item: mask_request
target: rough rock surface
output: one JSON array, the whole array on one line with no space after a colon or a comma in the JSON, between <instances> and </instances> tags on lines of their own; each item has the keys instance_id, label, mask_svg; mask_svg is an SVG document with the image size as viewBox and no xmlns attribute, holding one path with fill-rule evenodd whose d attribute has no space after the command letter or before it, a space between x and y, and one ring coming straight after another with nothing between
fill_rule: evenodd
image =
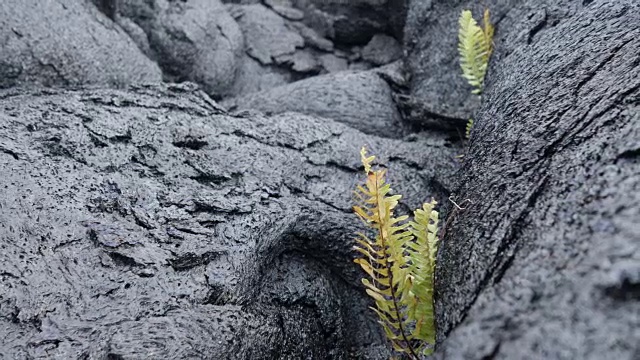
<instances>
[{"instance_id":1,"label":"rough rock surface","mask_svg":"<svg viewBox=\"0 0 640 360\"><path fill-rule=\"evenodd\" d=\"M266 117L252 112L230 116L203 94L181 85L165 89L139 88L126 91L113 90L10 92L0 93L0 190L0 350L6 358L100 359L169 358L238 359L358 358L385 359L389 356L358 280L360 273L350 260L353 233L360 227L350 210L351 191L361 172L357 154L361 144L368 144L388 166L396 189L407 196L401 207L405 211L432 196L443 200L455 166L450 149L437 137L421 136L407 142L371 136L329 120L293 114Z\"/></svg>"},{"instance_id":2,"label":"rough rock surface","mask_svg":"<svg viewBox=\"0 0 640 360\"><path fill-rule=\"evenodd\" d=\"M366 46L362 50L362 55L363 59L377 65L385 65L402 58L402 49L400 43L392 37L382 34L376 34Z\"/></svg>"},{"instance_id":3,"label":"rough rock surface","mask_svg":"<svg viewBox=\"0 0 640 360\"><path fill-rule=\"evenodd\" d=\"M330 40L317 26L305 24L306 15L295 8L293 3L273 0L262 3L252 1L229 4L228 10L232 17L237 21L245 39L245 55L239 66L235 82L226 97L240 96L272 89L277 86L290 83L317 75L336 72L348 69L370 69L372 64L385 65L397 60L401 54L397 40L382 34L375 35L365 57L361 52L361 47Z\"/></svg>"},{"instance_id":4,"label":"rough rock surface","mask_svg":"<svg viewBox=\"0 0 640 360\"><path fill-rule=\"evenodd\" d=\"M305 13L305 22L320 31L322 35L326 36L340 43L355 45L359 44L364 45L371 39L373 34L383 32L388 32L401 39L405 16L404 7L404 0L354 0L350 1L338 0L290 0L295 7L302 9Z\"/></svg>"},{"instance_id":5,"label":"rough rock surface","mask_svg":"<svg viewBox=\"0 0 640 360\"><path fill-rule=\"evenodd\" d=\"M292 73L286 69L270 66L265 67L258 61L245 54L240 62L235 82L229 92L230 95L240 95L249 94L257 92L269 90L282 85L285 85L294 81L294 77Z\"/></svg>"},{"instance_id":6,"label":"rough rock surface","mask_svg":"<svg viewBox=\"0 0 640 360\"><path fill-rule=\"evenodd\" d=\"M227 3L242 4L256 4L263 3L286 18L293 20L300 20L316 30L323 36L345 45L364 45L377 33L388 33L401 40L405 21L407 0L273 0L222 0Z\"/></svg>"},{"instance_id":7,"label":"rough rock surface","mask_svg":"<svg viewBox=\"0 0 640 360\"><path fill-rule=\"evenodd\" d=\"M239 96L223 101L237 112L229 113L191 84L107 89L46 90L13 88L0 94L0 358L106 359L173 358L246 359L388 359L390 355L358 279L362 275L352 261L351 240L359 225L350 211L352 188L361 177L357 151L366 143L389 169L395 190L405 195L400 210L405 212L434 195L442 205L443 229L436 288L439 329L436 359L640 359L640 28L640 3L635 0L565 0L411 1L404 48L412 81L407 97L402 96L406 77L398 63L368 71L336 72L346 69L366 69L378 63L381 33L398 37L396 14L403 14L404 0L233 0L234 5L202 0L61 0L44 2L5 0L0 5L0 87L76 85L121 86L130 82L159 81L161 71L140 53L162 58L165 80L193 79L214 96ZM466 7L478 15L488 5L498 26L483 100L473 96L459 73L455 42L458 14ZM453 130L473 115L476 124L462 161L453 158L462 151L446 141L442 132L409 133L420 126L401 125L401 114L408 114L415 124ZM447 199L451 194L466 209L458 211ZM338 73L301 80L325 72Z\"/></svg>"},{"instance_id":8,"label":"rough rock surface","mask_svg":"<svg viewBox=\"0 0 640 360\"><path fill-rule=\"evenodd\" d=\"M243 37L238 25L227 12L225 6L218 0L198 0L180 1L158 0L145 1L131 0L118 0L116 9L118 22L126 29L134 28L128 23L127 19L135 23L147 36L142 38L137 31L130 31L132 38L137 39L140 47L144 49L148 46L151 51L150 56L159 62L166 78L172 81L193 81L199 83L205 91L214 96L225 96L234 83L238 66L244 48Z\"/></svg>"},{"instance_id":9,"label":"rough rock surface","mask_svg":"<svg viewBox=\"0 0 640 360\"><path fill-rule=\"evenodd\" d=\"M0 88L19 86L62 86L97 85L121 87L128 84L157 82L161 81L161 72L157 65L143 55L126 33L96 9L94 5L81 0L40 1L36 0L2 0L0 4Z\"/></svg>"},{"instance_id":10,"label":"rough rock surface","mask_svg":"<svg viewBox=\"0 0 640 360\"><path fill-rule=\"evenodd\" d=\"M264 65L273 64L278 57L285 55L293 54L297 48L304 47L304 40L302 36L287 27L283 18L273 11L263 5L258 4L239 7L234 8L236 13L234 17L239 23L245 37L247 53L253 58L257 60Z\"/></svg>"},{"instance_id":11,"label":"rough rock surface","mask_svg":"<svg viewBox=\"0 0 640 360\"><path fill-rule=\"evenodd\" d=\"M460 175L456 200L471 199L466 210L457 214L446 231L437 274L438 312L442 343L437 355L441 359L637 359L640 355L640 51L640 29L629 24L640 24L640 5L636 0L576 2L560 9L554 0L541 7L538 1L530 1L509 11L504 21L532 23L540 15L536 33L523 33L523 41L494 64Z\"/></svg>"},{"instance_id":12,"label":"rough rock surface","mask_svg":"<svg viewBox=\"0 0 640 360\"><path fill-rule=\"evenodd\" d=\"M291 111L333 119L367 133L390 137L399 137L407 132L401 120L401 116L394 102L393 93L390 86L377 71L356 72L345 71L332 74L324 75L298 81L290 84L232 99L222 103L231 109L254 109L270 113L280 113Z\"/></svg>"}]
</instances>

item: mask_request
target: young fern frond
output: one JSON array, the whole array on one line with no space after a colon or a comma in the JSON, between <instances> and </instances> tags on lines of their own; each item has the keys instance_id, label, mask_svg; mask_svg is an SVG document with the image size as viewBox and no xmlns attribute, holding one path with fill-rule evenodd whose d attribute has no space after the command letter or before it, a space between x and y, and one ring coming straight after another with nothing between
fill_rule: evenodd
<instances>
[{"instance_id":1,"label":"young fern frond","mask_svg":"<svg viewBox=\"0 0 640 360\"><path fill-rule=\"evenodd\" d=\"M465 9L459 18L458 49L460 57L460 63L463 74L463 76L474 89L472 93L477 94L481 93L489 59L493 49L493 43L492 39L494 31L494 27L490 22L490 16L488 8L484 13L483 24L484 28L481 28L473 17L471 11Z\"/></svg>"},{"instance_id":2,"label":"young fern frond","mask_svg":"<svg viewBox=\"0 0 640 360\"><path fill-rule=\"evenodd\" d=\"M471 117L466 124L466 128L465 135L466 139L470 139L471 130L472 130L474 123L474 121Z\"/></svg>"},{"instance_id":3,"label":"young fern frond","mask_svg":"<svg viewBox=\"0 0 640 360\"><path fill-rule=\"evenodd\" d=\"M396 351L407 354L413 359L417 359L419 354L429 353L435 343L435 321L433 307L433 278L435 266L436 237L438 214L434 209L435 201L427 204L415 211L413 221L408 221L408 216L394 217L394 211L402 195L391 195L390 185L386 183L386 169L372 169L373 156L367 157L365 147L361 151L361 158L367 177L365 184L357 186L355 193L359 203L353 207L355 212L375 234L373 238L359 232L354 249L363 256L354 260L368 275L370 279L362 279L367 293L375 302L374 310L378 316L384 332Z\"/></svg>"}]
</instances>

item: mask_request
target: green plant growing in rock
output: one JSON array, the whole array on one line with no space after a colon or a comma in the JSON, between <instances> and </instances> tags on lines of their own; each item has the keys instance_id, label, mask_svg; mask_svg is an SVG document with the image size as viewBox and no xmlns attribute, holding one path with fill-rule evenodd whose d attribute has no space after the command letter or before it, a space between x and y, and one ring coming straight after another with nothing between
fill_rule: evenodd
<instances>
[{"instance_id":1,"label":"green plant growing in rock","mask_svg":"<svg viewBox=\"0 0 640 360\"><path fill-rule=\"evenodd\" d=\"M378 316L380 324L395 350L415 360L432 353L435 345L436 329L433 294L436 259L438 244L438 221L439 213L435 210L436 202L432 200L413 212L413 219L406 215L396 217L393 212L402 196L392 194L391 184L386 183L386 170L372 167L376 156L367 156L364 146L359 154L367 177L365 183L357 186L355 192L357 204L353 207L354 211L367 227L373 238L364 233L359 233L354 248L362 256L354 260L369 277L361 279L368 295L376 302L372 309ZM482 28L473 18L471 11L464 10L459 19L458 48L463 76L473 88L472 94L481 94L490 57L493 50L493 39L494 28L490 21L490 11L485 9ZM474 119L468 119L465 136L469 138Z\"/></svg>"},{"instance_id":2,"label":"green plant growing in rock","mask_svg":"<svg viewBox=\"0 0 640 360\"><path fill-rule=\"evenodd\" d=\"M483 19L483 27L480 27L474 18L470 10L463 10L459 19L458 46L458 50L460 58L460 64L462 71L462 75L473 88L472 93L480 95L482 91L490 57L493 51L493 43L494 27L490 21L490 13L488 9L485 9ZM466 138L470 138L470 132L473 125L473 119L469 119L466 130Z\"/></svg>"},{"instance_id":3,"label":"green plant growing in rock","mask_svg":"<svg viewBox=\"0 0 640 360\"><path fill-rule=\"evenodd\" d=\"M368 295L376 302L373 309L379 318L379 322L395 350L406 355L413 359L432 353L435 344L436 330L433 297L437 246L438 212L434 209L436 205L435 199L415 210L411 219L406 215L396 217L393 212L402 195L391 195L392 191L390 184L386 183L386 169L373 168L374 156L367 156L364 146L361 151L361 160L367 177L365 183L356 187L355 194L357 204L353 208L358 217L363 220L373 237L369 237L364 233L358 233L354 249L363 256L353 261L361 266L369 277L361 279Z\"/></svg>"}]
</instances>

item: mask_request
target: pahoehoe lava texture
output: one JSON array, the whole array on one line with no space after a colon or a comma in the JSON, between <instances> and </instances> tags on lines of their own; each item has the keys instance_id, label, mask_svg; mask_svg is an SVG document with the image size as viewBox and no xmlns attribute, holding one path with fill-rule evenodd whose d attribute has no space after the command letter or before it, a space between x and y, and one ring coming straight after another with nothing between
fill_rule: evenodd
<instances>
[{"instance_id":1,"label":"pahoehoe lava texture","mask_svg":"<svg viewBox=\"0 0 640 360\"><path fill-rule=\"evenodd\" d=\"M281 113L289 111L293 111L332 119L360 130L366 133L398 138L407 133L394 99L394 93L390 84L385 81L384 75L377 70L354 72L344 71L333 74L318 76L275 88L268 91L254 93L232 99L222 103L230 109L253 109L269 113ZM392 64L390 68L398 68Z\"/></svg>"},{"instance_id":2,"label":"pahoehoe lava texture","mask_svg":"<svg viewBox=\"0 0 640 360\"><path fill-rule=\"evenodd\" d=\"M65 0L49 1L27 0L2 0L0 4L0 88L29 85L44 86L68 86L89 85L119 87L137 83L159 82L163 77L157 65L144 55L122 29L118 27L92 4L83 0Z\"/></svg>"},{"instance_id":3,"label":"pahoehoe lava texture","mask_svg":"<svg viewBox=\"0 0 640 360\"><path fill-rule=\"evenodd\" d=\"M494 64L456 190L457 200L470 199L473 203L454 219L443 242L437 274L438 316L442 340L449 333L438 352L441 359L638 359L640 352L640 39L640 15L638 1L595 1L586 6L576 6L572 13L541 30L527 45L515 47L510 54L498 54L499 62ZM513 13L523 15L522 9L514 8ZM554 13L543 7L537 11Z\"/></svg>"},{"instance_id":4,"label":"pahoehoe lava texture","mask_svg":"<svg viewBox=\"0 0 640 360\"><path fill-rule=\"evenodd\" d=\"M361 171L356 155L361 144L368 143L389 167L397 190L407 195L406 209L416 207L419 201L433 195L442 200L441 188L450 182L442 168L453 170L452 154L441 139L422 137L411 142L369 136L333 121L289 113L269 117L248 111L231 117L205 95L187 85L161 87L140 87L127 90L13 91L0 94L0 190L0 347L6 359L41 358L76 359L200 358L215 359L385 358L388 354L358 281L359 273L350 261L352 238L359 224L350 212L351 190Z\"/></svg>"},{"instance_id":5,"label":"pahoehoe lava texture","mask_svg":"<svg viewBox=\"0 0 640 360\"><path fill-rule=\"evenodd\" d=\"M640 349L640 3L636 0L439 0L212 0L78 0L34 1L1 0L0 9L0 127L0 359L387 359L392 356L358 278L363 275L352 262L353 234L361 228L351 209L353 187L363 177L357 151L366 144L388 169L395 192L405 195L398 209L404 214L434 196L441 204L443 236L436 277L437 359L639 359ZM496 24L495 45L482 98L473 96L459 73L456 44L457 18L463 8L472 8L477 18L486 4ZM448 138L471 117L476 121L467 148ZM451 198L467 208L457 212L446 198ZM161 80L197 82L180 84L158 84Z\"/></svg>"}]
</instances>

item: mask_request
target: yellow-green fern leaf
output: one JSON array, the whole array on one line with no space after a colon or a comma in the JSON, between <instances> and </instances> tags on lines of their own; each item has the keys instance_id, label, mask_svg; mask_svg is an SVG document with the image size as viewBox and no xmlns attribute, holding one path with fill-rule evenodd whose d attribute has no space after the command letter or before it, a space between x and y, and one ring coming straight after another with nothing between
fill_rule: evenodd
<instances>
[{"instance_id":1,"label":"yellow-green fern leaf","mask_svg":"<svg viewBox=\"0 0 640 360\"><path fill-rule=\"evenodd\" d=\"M410 263L408 274L413 279L410 293L402 300L414 322L414 326L411 334L412 338L422 341L432 346L422 346L421 352L429 352L435 343L436 331L435 317L433 299L434 278L438 243L437 230L439 213L435 210L436 203L434 199L429 203L425 203L422 208L414 211L414 221L410 222L410 231L414 236L415 240L407 250L408 263Z\"/></svg>"},{"instance_id":2,"label":"yellow-green fern leaf","mask_svg":"<svg viewBox=\"0 0 640 360\"><path fill-rule=\"evenodd\" d=\"M481 28L473 17L471 11L465 9L459 18L458 49L460 57L460 63L463 75L470 85L474 87L473 93L477 94L481 93L488 64L489 59L492 51L492 40L494 29L489 20L489 11L485 11L484 25L485 29Z\"/></svg>"}]
</instances>

